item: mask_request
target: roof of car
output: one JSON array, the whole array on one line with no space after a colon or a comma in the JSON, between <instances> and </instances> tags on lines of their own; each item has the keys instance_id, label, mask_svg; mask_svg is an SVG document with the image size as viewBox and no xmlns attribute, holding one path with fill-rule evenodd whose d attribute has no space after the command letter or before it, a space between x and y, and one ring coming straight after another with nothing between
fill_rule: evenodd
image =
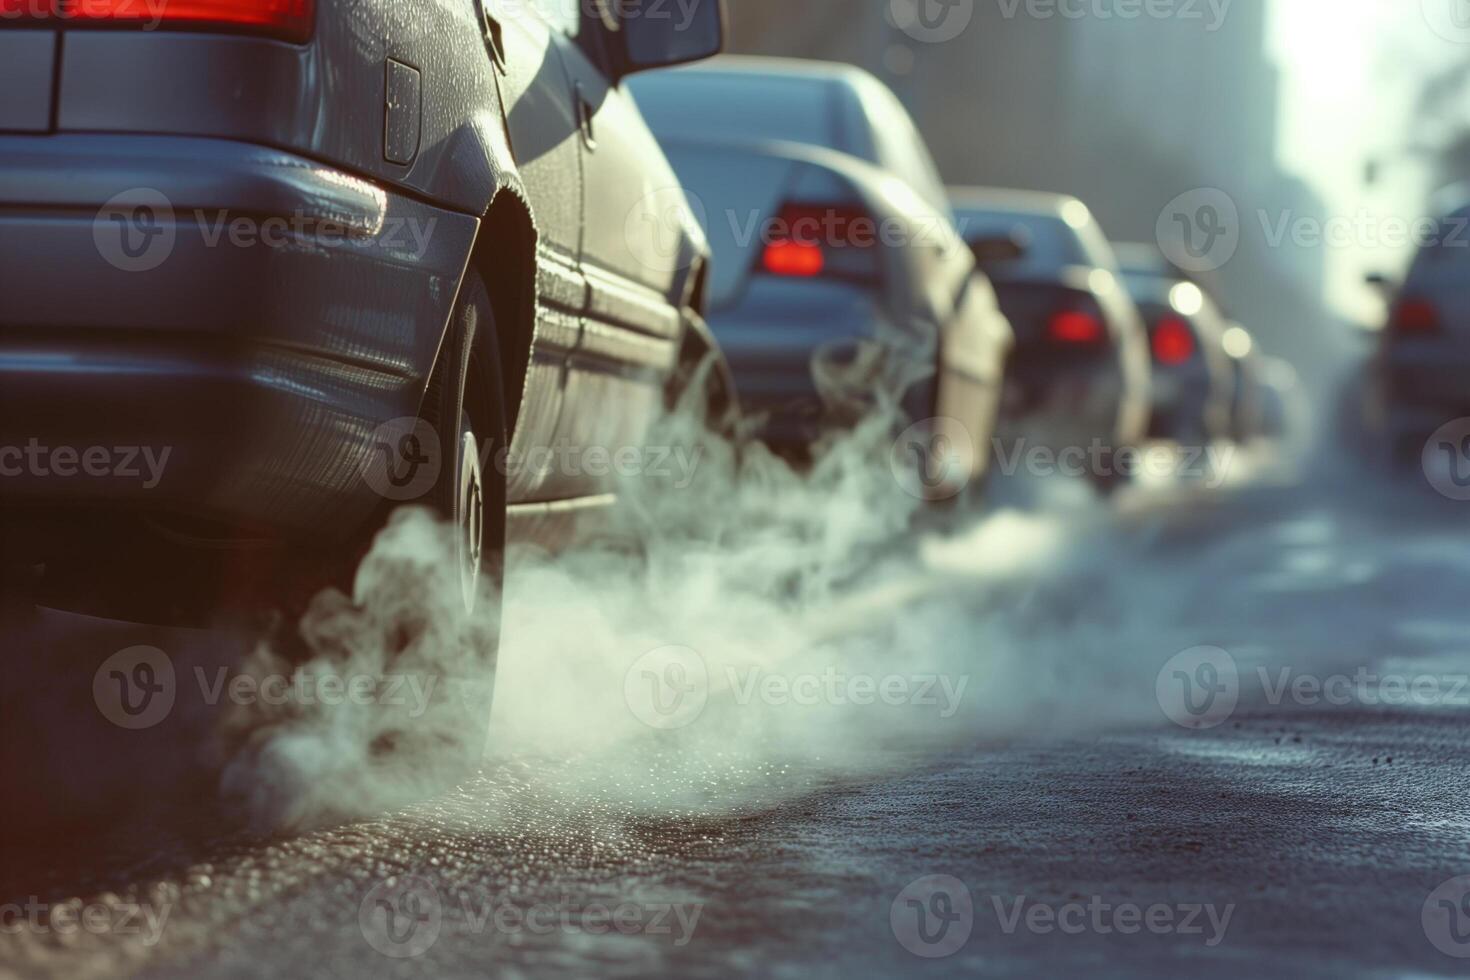
<instances>
[{"instance_id":1,"label":"roof of car","mask_svg":"<svg viewBox=\"0 0 1470 980\"><path fill-rule=\"evenodd\" d=\"M1125 271L1133 271L1164 275L1173 275L1177 272L1156 245L1136 242L1119 243L1115 242L1113 247L1120 266Z\"/></svg>"},{"instance_id":2,"label":"roof of car","mask_svg":"<svg viewBox=\"0 0 1470 980\"><path fill-rule=\"evenodd\" d=\"M749 75L857 83L876 78L870 72L850 63L764 56L736 55L722 55L673 70L679 72L689 72L705 74Z\"/></svg>"},{"instance_id":3,"label":"roof of car","mask_svg":"<svg viewBox=\"0 0 1470 980\"><path fill-rule=\"evenodd\" d=\"M949 187L948 191L953 206L960 209L1000 213L1036 215L1061 218L1066 207L1084 204L1080 200L1070 195L1033 191L980 187Z\"/></svg>"}]
</instances>

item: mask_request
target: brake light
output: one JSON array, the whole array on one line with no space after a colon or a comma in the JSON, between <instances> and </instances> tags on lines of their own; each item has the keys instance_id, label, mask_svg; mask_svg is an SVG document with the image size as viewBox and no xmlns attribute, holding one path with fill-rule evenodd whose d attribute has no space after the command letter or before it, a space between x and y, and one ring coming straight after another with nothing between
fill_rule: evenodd
<instances>
[{"instance_id":1,"label":"brake light","mask_svg":"<svg viewBox=\"0 0 1470 980\"><path fill-rule=\"evenodd\" d=\"M765 270L773 275L796 277L814 277L820 275L825 267L825 258L821 246L814 243L791 240L771 241L764 250L762 264Z\"/></svg>"},{"instance_id":2,"label":"brake light","mask_svg":"<svg viewBox=\"0 0 1470 980\"><path fill-rule=\"evenodd\" d=\"M308 40L312 30L315 0L150 0L0 0L0 19L36 19L61 22L61 26L89 26L112 25L148 28L171 27L227 28L264 33L298 42Z\"/></svg>"},{"instance_id":3,"label":"brake light","mask_svg":"<svg viewBox=\"0 0 1470 980\"><path fill-rule=\"evenodd\" d=\"M827 276L869 281L877 276L877 225L863 209L850 205L809 205L787 204L765 226L762 237L764 244L760 257L760 268L768 274L785 277L808 278Z\"/></svg>"},{"instance_id":4,"label":"brake light","mask_svg":"<svg viewBox=\"0 0 1470 980\"><path fill-rule=\"evenodd\" d=\"M1093 344L1101 341L1105 333L1103 324L1096 316L1084 311L1063 311L1054 315L1048 325L1048 335L1052 341L1068 344Z\"/></svg>"},{"instance_id":5,"label":"brake light","mask_svg":"<svg viewBox=\"0 0 1470 980\"><path fill-rule=\"evenodd\" d=\"M1153 356L1158 363L1171 366L1185 363L1193 357L1196 347L1194 335L1188 323L1180 318L1171 316L1160 319L1153 329L1151 340Z\"/></svg>"},{"instance_id":6,"label":"brake light","mask_svg":"<svg viewBox=\"0 0 1470 980\"><path fill-rule=\"evenodd\" d=\"M1408 299L1400 302L1395 306L1391 322L1391 328L1395 333L1412 335L1419 334L1429 334L1437 332L1440 326L1438 311L1432 303L1421 299Z\"/></svg>"}]
</instances>

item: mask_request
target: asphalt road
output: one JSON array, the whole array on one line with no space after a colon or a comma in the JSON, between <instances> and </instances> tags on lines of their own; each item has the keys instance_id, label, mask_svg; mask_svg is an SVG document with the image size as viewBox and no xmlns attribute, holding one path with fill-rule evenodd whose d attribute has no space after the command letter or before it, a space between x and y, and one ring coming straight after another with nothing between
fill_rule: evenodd
<instances>
[{"instance_id":1,"label":"asphalt road","mask_svg":"<svg viewBox=\"0 0 1470 980\"><path fill-rule=\"evenodd\" d=\"M793 686L741 700L742 678L706 649L714 684L699 719L663 730L618 729L589 713L575 744L551 740L552 729L576 728L579 708L516 701L530 671L511 663L500 692L512 730L479 776L434 802L332 828L265 835L232 830L206 807L119 808L87 823L11 832L0 878L0 975L181 977L910 975L1059 976L1458 976L1470 971L1470 865L1470 817L1466 817L1470 628L1464 585L1470 565L1470 513L1422 489L1378 487L1356 470L1297 484L1257 479L1209 493L1196 488L1150 489L1079 517L992 518L948 543L933 538L897 577L888 558L803 620L810 647L861 654L848 635L909 664L907 677L969 678L954 704L907 689L900 704L855 705L850 684L801 704ZM1009 551L1044 543L1051 557L1036 565ZM788 622L746 643L780 645Z\"/></svg>"}]
</instances>

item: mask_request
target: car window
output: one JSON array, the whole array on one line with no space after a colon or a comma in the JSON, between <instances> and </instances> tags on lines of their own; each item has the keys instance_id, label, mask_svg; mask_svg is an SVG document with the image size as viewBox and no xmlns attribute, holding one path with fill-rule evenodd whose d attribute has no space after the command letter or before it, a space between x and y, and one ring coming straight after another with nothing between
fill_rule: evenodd
<instances>
[{"instance_id":1,"label":"car window","mask_svg":"<svg viewBox=\"0 0 1470 980\"><path fill-rule=\"evenodd\" d=\"M962 236L970 244L987 239L1013 239L1020 248L1020 257L996 263L1012 271L1025 270L1052 272L1066 266L1088 266L1093 264L1086 250L1072 228L1059 217L1043 214L1003 212L962 211L956 220Z\"/></svg>"},{"instance_id":2,"label":"car window","mask_svg":"<svg viewBox=\"0 0 1470 980\"><path fill-rule=\"evenodd\" d=\"M664 137L724 138L739 137L800 142L849 152L835 122L830 84L827 80L699 71L646 72L629 78L627 84L652 131Z\"/></svg>"}]
</instances>

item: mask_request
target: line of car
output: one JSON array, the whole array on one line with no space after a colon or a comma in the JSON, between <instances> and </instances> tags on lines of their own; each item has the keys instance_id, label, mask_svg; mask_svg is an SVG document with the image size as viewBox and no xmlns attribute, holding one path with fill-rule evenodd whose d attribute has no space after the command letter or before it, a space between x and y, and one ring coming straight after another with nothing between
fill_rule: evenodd
<instances>
[{"instance_id":1,"label":"line of car","mask_svg":"<svg viewBox=\"0 0 1470 980\"><path fill-rule=\"evenodd\" d=\"M0 525L6 565L28 567L42 602L123 618L168 622L237 598L290 604L350 575L392 506L418 501L450 521L465 608L489 601L507 537L562 542L616 503L618 486L606 468L506 466L543 446L638 447L665 407L693 396L722 416L740 407L774 449L799 461L824 434L882 409L898 420L953 419L965 435L953 489L982 484L996 438L1129 448L1152 436L1253 439L1266 415L1249 340L1188 277L1145 256L1122 267L1084 204L1066 197L946 187L902 102L875 77L852 66L714 56L723 45L724 9L718 0L671 6L655 0L362 0L216 0L163 6L145 23L132 3L17 9L0 34L0 448L164 447L168 464L149 482L0 456Z\"/></svg>"}]
</instances>

